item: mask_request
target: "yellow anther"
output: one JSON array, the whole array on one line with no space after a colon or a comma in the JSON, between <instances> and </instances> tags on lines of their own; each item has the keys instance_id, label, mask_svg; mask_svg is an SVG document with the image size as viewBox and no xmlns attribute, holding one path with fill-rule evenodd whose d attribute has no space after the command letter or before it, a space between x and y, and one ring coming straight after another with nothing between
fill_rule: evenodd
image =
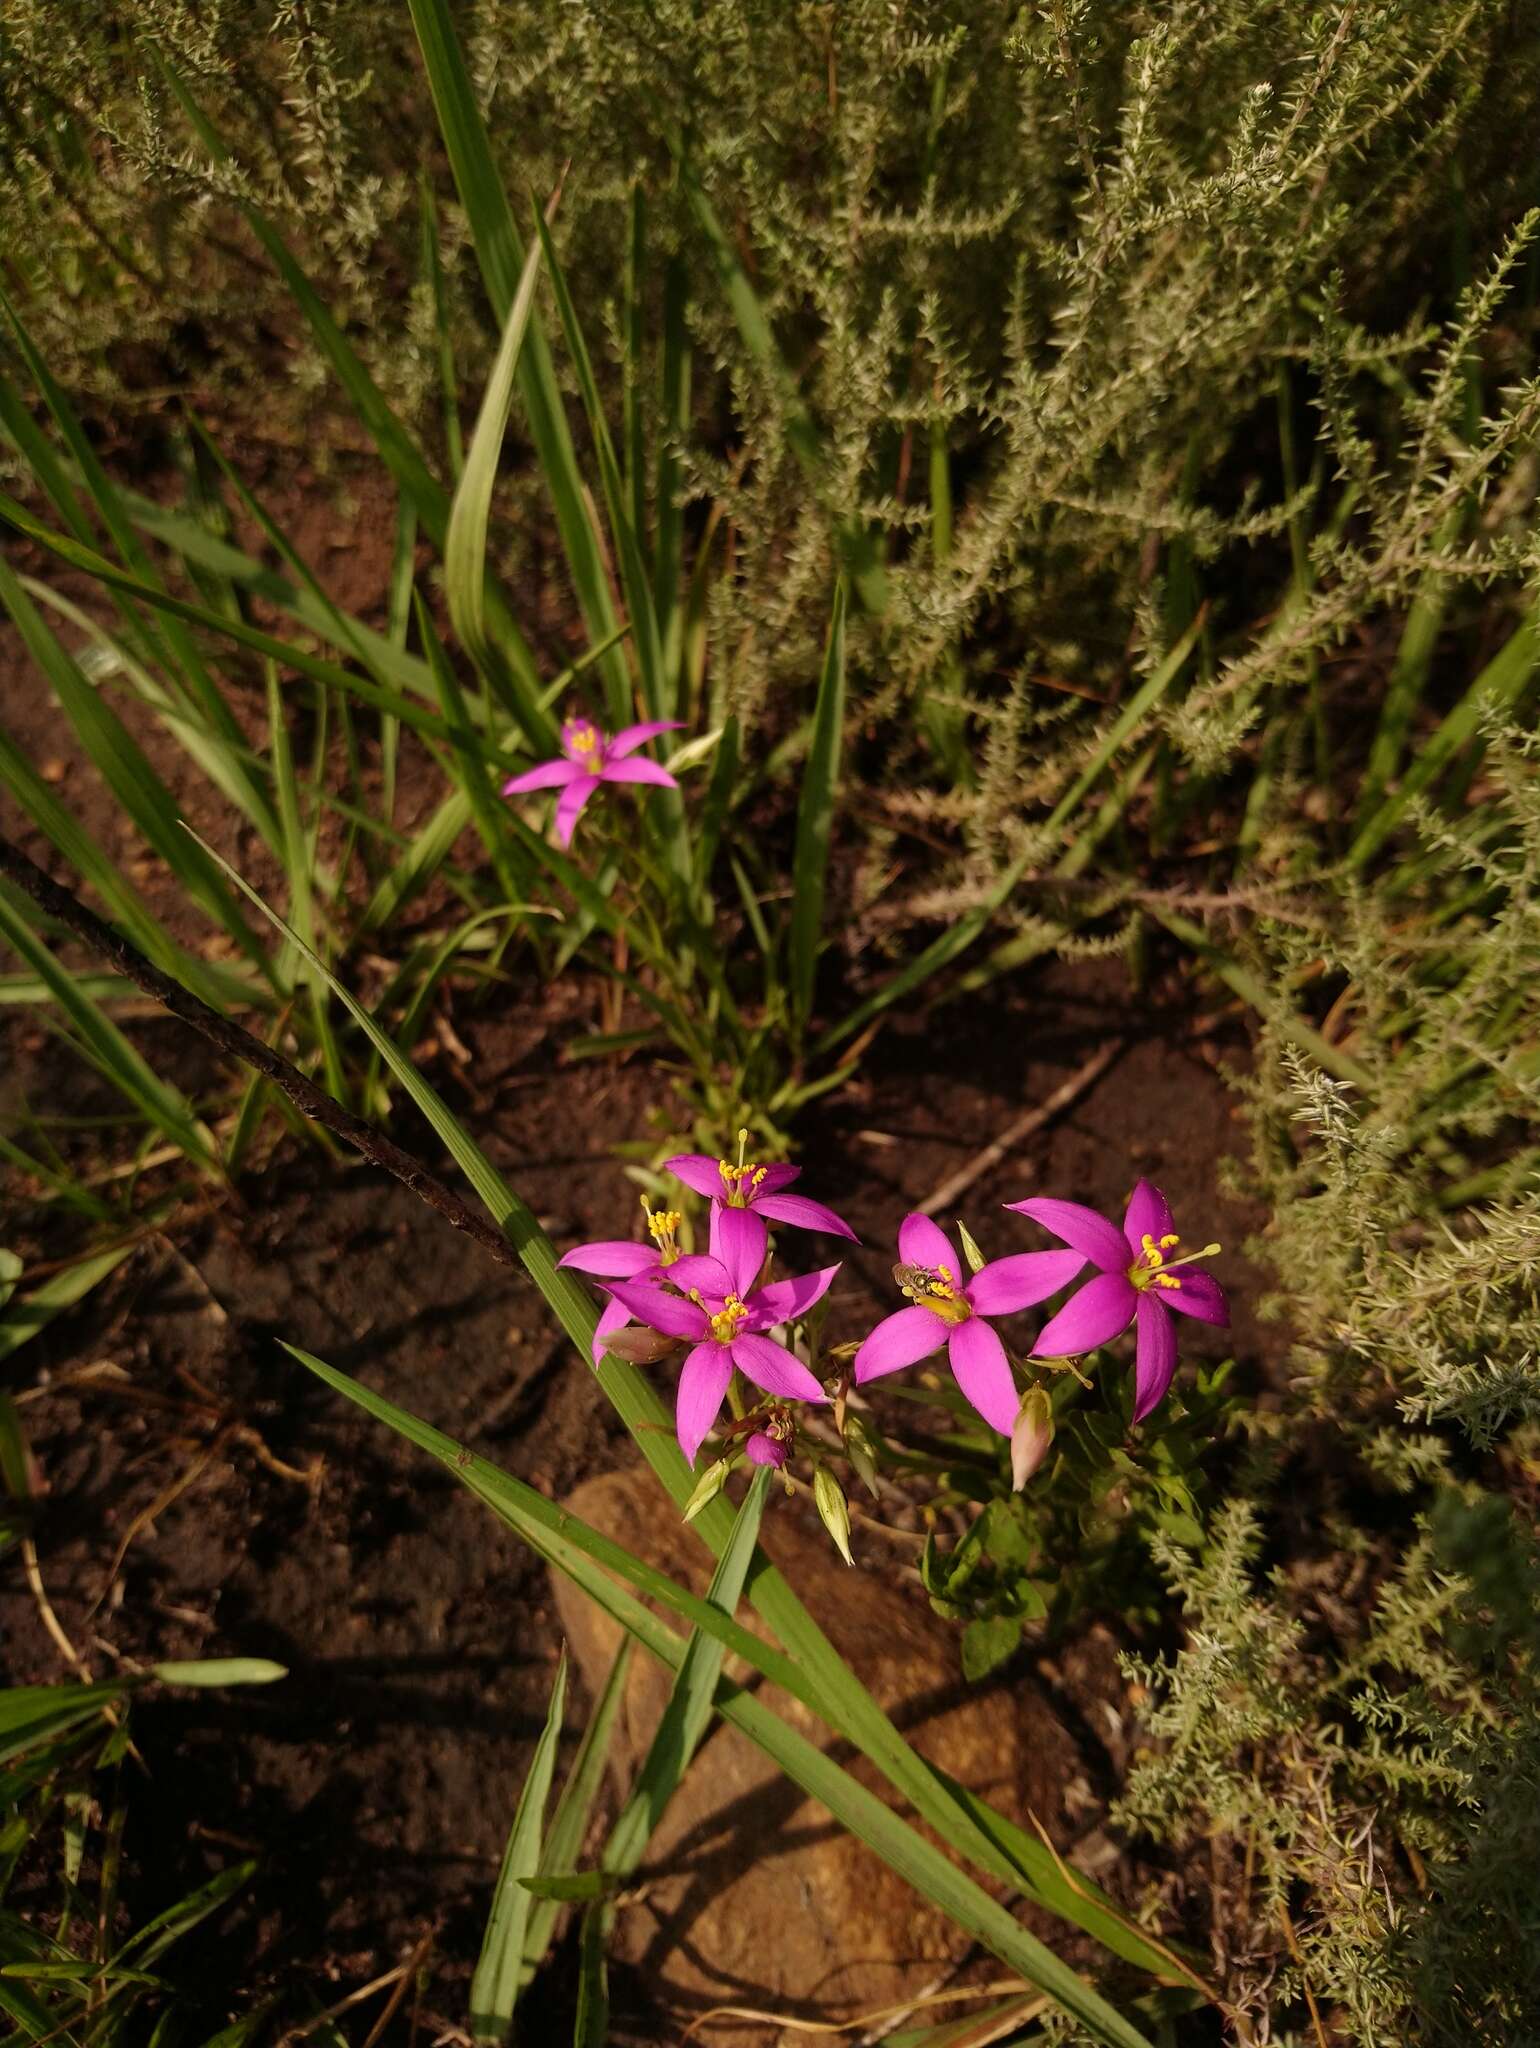
<instances>
[{"instance_id":1,"label":"yellow anther","mask_svg":"<svg viewBox=\"0 0 1540 2048\"><path fill-rule=\"evenodd\" d=\"M1162 1249L1167 1249L1180 1244L1180 1236L1174 1232L1160 1238L1160 1245Z\"/></svg>"},{"instance_id":2,"label":"yellow anther","mask_svg":"<svg viewBox=\"0 0 1540 2048\"><path fill-rule=\"evenodd\" d=\"M739 1325L748 1315L748 1309L738 1296L730 1294L726 1298L720 1310L710 1318L711 1335L716 1342L724 1344L731 1343Z\"/></svg>"},{"instance_id":3,"label":"yellow anther","mask_svg":"<svg viewBox=\"0 0 1540 2048\"><path fill-rule=\"evenodd\" d=\"M1169 1289L1179 1289L1182 1284L1180 1277L1174 1274L1161 1272L1153 1275L1155 1285Z\"/></svg>"},{"instance_id":4,"label":"yellow anther","mask_svg":"<svg viewBox=\"0 0 1540 2048\"><path fill-rule=\"evenodd\" d=\"M1154 1268L1160 1267L1164 1262L1162 1253L1151 1234L1145 1233L1141 1240L1142 1255L1147 1264Z\"/></svg>"}]
</instances>

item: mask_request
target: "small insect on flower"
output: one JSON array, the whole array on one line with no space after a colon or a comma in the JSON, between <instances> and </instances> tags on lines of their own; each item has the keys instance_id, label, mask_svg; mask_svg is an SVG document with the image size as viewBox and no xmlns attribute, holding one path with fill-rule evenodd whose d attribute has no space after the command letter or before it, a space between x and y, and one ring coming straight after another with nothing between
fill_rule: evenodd
<instances>
[{"instance_id":1,"label":"small insect on flower","mask_svg":"<svg viewBox=\"0 0 1540 2048\"><path fill-rule=\"evenodd\" d=\"M554 838L560 848L570 845L577 819L600 784L643 784L677 789L676 779L649 757L631 758L641 746L664 732L680 729L680 721L649 721L628 726L609 737L585 717L569 718L562 727L563 755L511 777L503 786L504 797L553 788L562 791L556 806Z\"/></svg>"},{"instance_id":2,"label":"small insect on flower","mask_svg":"<svg viewBox=\"0 0 1540 2048\"><path fill-rule=\"evenodd\" d=\"M1171 1310L1226 1328L1230 1319L1223 1291L1210 1275L1194 1269L1196 1263L1220 1252L1217 1242L1190 1253L1177 1253L1181 1241L1164 1194L1149 1181L1141 1178L1131 1195L1121 1228L1086 1205L1054 1198L1033 1198L1006 1206L1040 1223L1100 1269L1044 1327L1032 1355L1048 1359L1085 1353L1112 1341L1137 1321L1134 1422L1142 1421L1166 1395L1177 1363L1177 1340Z\"/></svg>"},{"instance_id":3,"label":"small insect on flower","mask_svg":"<svg viewBox=\"0 0 1540 2048\"><path fill-rule=\"evenodd\" d=\"M1019 1397L1004 1346L986 1318L1007 1315L1046 1299L1081 1271L1085 1256L1075 1253L1022 1254L991 1262L961 1283L962 1263L948 1238L930 1218L914 1212L901 1225L898 1242L900 1262L893 1267L894 1282L912 1305L883 1320L869 1335L856 1354L853 1377L860 1385L918 1362L946 1345L952 1371L964 1396L993 1428L1009 1437L1017 1420Z\"/></svg>"}]
</instances>

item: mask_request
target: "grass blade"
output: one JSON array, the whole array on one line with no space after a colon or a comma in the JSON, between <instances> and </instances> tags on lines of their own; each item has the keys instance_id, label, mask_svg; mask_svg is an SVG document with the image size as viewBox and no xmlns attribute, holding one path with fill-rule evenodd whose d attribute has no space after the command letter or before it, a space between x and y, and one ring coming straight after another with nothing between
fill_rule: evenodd
<instances>
[{"instance_id":1,"label":"grass blade","mask_svg":"<svg viewBox=\"0 0 1540 2048\"><path fill-rule=\"evenodd\" d=\"M536 1876L540 1863L545 1812L564 1715L567 1680L566 1655L563 1651L553 1686L545 1724L519 1796L496 1887L494 1899L470 1993L470 2028L475 2041L497 2043L508 2040L519 1986L531 1896L519 1879Z\"/></svg>"},{"instance_id":2,"label":"grass blade","mask_svg":"<svg viewBox=\"0 0 1540 2048\"><path fill-rule=\"evenodd\" d=\"M121 1265L135 1246L131 1241L97 1252L50 1275L22 1297L0 1307L0 1362L11 1356L60 1314L73 1307Z\"/></svg>"},{"instance_id":3,"label":"grass blade","mask_svg":"<svg viewBox=\"0 0 1540 2048\"><path fill-rule=\"evenodd\" d=\"M509 323L526 257L456 35L447 0L410 0L410 8L441 130L493 314L501 329ZM583 617L594 641L611 637L616 625L607 576L592 531L560 391L540 322L535 318L518 372L519 387ZM611 725L623 724L629 708L629 679L619 650L604 659L608 707Z\"/></svg>"},{"instance_id":4,"label":"grass blade","mask_svg":"<svg viewBox=\"0 0 1540 2048\"><path fill-rule=\"evenodd\" d=\"M840 769L845 705L845 588L842 580L836 589L825 658L814 714L812 742L799 805L793 876L794 897L790 931L790 972L793 1022L799 1034L811 1014L823 919L830 840Z\"/></svg>"},{"instance_id":5,"label":"grass blade","mask_svg":"<svg viewBox=\"0 0 1540 2048\"><path fill-rule=\"evenodd\" d=\"M223 1178L212 1136L180 1092L157 1076L99 1006L82 993L75 977L62 968L5 897L0 893L0 937L23 958L46 985L55 1004L73 1024L83 1050L151 1124L213 1178Z\"/></svg>"},{"instance_id":6,"label":"grass blade","mask_svg":"<svg viewBox=\"0 0 1540 2048\"><path fill-rule=\"evenodd\" d=\"M539 1870L542 1877L572 1869L577 1863L609 1757L616 1720L624 1700L634 1645L629 1635L624 1637L613 1661L603 1689L587 1725L578 1754L562 1790L541 1850ZM561 1908L560 1900L536 1895L532 1902L525 1933L523 1961L525 1979L541 1961L549 1946Z\"/></svg>"},{"instance_id":7,"label":"grass blade","mask_svg":"<svg viewBox=\"0 0 1540 2048\"><path fill-rule=\"evenodd\" d=\"M445 589L450 618L460 642L485 673L507 684L520 726L532 743L555 744L555 728L527 677L505 669L488 628L486 601L486 556L491 500L513 397L515 373L532 314L541 253L537 243L525 264L490 375L450 513L445 543Z\"/></svg>"}]
</instances>

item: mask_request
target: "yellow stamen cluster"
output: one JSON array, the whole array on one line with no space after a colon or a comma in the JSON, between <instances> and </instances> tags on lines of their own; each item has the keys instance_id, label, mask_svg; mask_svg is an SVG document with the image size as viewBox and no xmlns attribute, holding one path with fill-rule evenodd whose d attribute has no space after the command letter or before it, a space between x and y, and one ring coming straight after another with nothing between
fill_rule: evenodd
<instances>
[{"instance_id":1,"label":"yellow stamen cluster","mask_svg":"<svg viewBox=\"0 0 1540 2048\"><path fill-rule=\"evenodd\" d=\"M766 1177L766 1169L754 1162L739 1165L721 1158L718 1163L720 1176L724 1185L726 1204L733 1207L745 1207Z\"/></svg>"},{"instance_id":2,"label":"yellow stamen cluster","mask_svg":"<svg viewBox=\"0 0 1540 2048\"><path fill-rule=\"evenodd\" d=\"M1168 1289L1180 1289L1182 1283L1177 1275L1161 1270L1166 1265L1166 1254L1180 1244L1180 1236L1175 1233L1166 1234L1157 1241L1149 1232L1141 1237L1141 1255L1130 1270L1129 1276L1137 1287L1143 1289L1152 1286Z\"/></svg>"},{"instance_id":3,"label":"yellow stamen cluster","mask_svg":"<svg viewBox=\"0 0 1540 2048\"><path fill-rule=\"evenodd\" d=\"M601 765L601 736L597 728L587 721L574 721L565 728L564 738L568 756L596 773Z\"/></svg>"},{"instance_id":4,"label":"yellow stamen cluster","mask_svg":"<svg viewBox=\"0 0 1540 2048\"><path fill-rule=\"evenodd\" d=\"M643 1201L647 1216L647 1227L658 1248L661 1263L667 1265L674 1263L681 1256L676 1237L682 1223L682 1214L676 1211L653 1211L647 1206L645 1196Z\"/></svg>"},{"instance_id":5,"label":"yellow stamen cluster","mask_svg":"<svg viewBox=\"0 0 1540 2048\"><path fill-rule=\"evenodd\" d=\"M731 1294L726 1297L720 1310L710 1317L710 1330L713 1340L720 1344L730 1344L735 1336L739 1326L749 1313L748 1309L737 1295ZM692 1297L699 1302L699 1294L692 1290Z\"/></svg>"}]
</instances>

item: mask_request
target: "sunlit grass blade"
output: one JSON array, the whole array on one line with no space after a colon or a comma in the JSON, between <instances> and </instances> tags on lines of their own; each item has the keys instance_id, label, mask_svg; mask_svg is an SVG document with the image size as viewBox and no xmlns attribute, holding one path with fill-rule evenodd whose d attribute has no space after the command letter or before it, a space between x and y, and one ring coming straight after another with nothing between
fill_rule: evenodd
<instances>
[{"instance_id":1,"label":"sunlit grass blade","mask_svg":"<svg viewBox=\"0 0 1540 2048\"><path fill-rule=\"evenodd\" d=\"M241 202L242 213L281 275L390 472L413 506L424 529L440 547L446 546L450 512L450 495L433 475L414 442L279 233L253 203ZM500 594L489 592L486 608L489 629L509 666L532 688L538 675L533 655ZM190 125L216 165L229 163L229 151L175 69L162 59L159 66Z\"/></svg>"},{"instance_id":2,"label":"sunlit grass blade","mask_svg":"<svg viewBox=\"0 0 1540 2048\"><path fill-rule=\"evenodd\" d=\"M73 976L62 967L0 893L0 936L36 973L48 989L53 1002L73 1026L79 1043L100 1071L158 1131L212 1177L223 1177L212 1135L180 1092L156 1075L102 1009L83 995Z\"/></svg>"},{"instance_id":3,"label":"sunlit grass blade","mask_svg":"<svg viewBox=\"0 0 1540 2048\"><path fill-rule=\"evenodd\" d=\"M59 1315L74 1307L120 1266L136 1246L132 1241L115 1245L74 1262L49 1275L25 1293L0 1305L0 1362L11 1356Z\"/></svg>"},{"instance_id":4,"label":"sunlit grass blade","mask_svg":"<svg viewBox=\"0 0 1540 2048\"><path fill-rule=\"evenodd\" d=\"M436 1459L675 1673L682 1669L689 1646L626 1587L633 1586L719 1637L824 1718L823 1692L833 1675L776 1654L706 1600L698 1599L521 1483L306 1352L284 1345L309 1369ZM997 1957L1080 2019L1096 2040L1115 2048L1151 2048L1143 2035L938 1849L746 1688L719 1678L714 1695L715 1708L902 1877Z\"/></svg>"},{"instance_id":5,"label":"sunlit grass blade","mask_svg":"<svg viewBox=\"0 0 1540 2048\"><path fill-rule=\"evenodd\" d=\"M567 346L574 365L600 473L600 480L623 595L631 624L631 640L640 673L643 701L649 719L666 715L662 651L654 608L652 588L641 544L641 529L633 518L634 497L628 491L605 418L589 354L565 278L545 220L536 215L536 225Z\"/></svg>"},{"instance_id":6,"label":"sunlit grass blade","mask_svg":"<svg viewBox=\"0 0 1540 2048\"><path fill-rule=\"evenodd\" d=\"M488 625L486 579L487 539L492 498L515 387L515 374L532 315L540 261L540 245L532 247L517 289L487 383L450 514L444 549L445 591L451 621L462 645L486 674L506 687L519 723L532 744L554 744L555 729L528 677L502 665Z\"/></svg>"},{"instance_id":7,"label":"sunlit grass blade","mask_svg":"<svg viewBox=\"0 0 1540 2048\"><path fill-rule=\"evenodd\" d=\"M624 1636L584 1732L579 1751L561 1791L541 1848L539 1874L546 1877L576 1867L608 1763L617 1719L624 1701L634 1645L630 1636ZM525 1979L546 1954L562 1907L558 1899L535 1895L532 1900L525 1933L523 1959Z\"/></svg>"},{"instance_id":8,"label":"sunlit grass blade","mask_svg":"<svg viewBox=\"0 0 1540 2048\"><path fill-rule=\"evenodd\" d=\"M508 327L526 257L459 44L447 0L410 0L410 7L438 119L487 294L499 329ZM518 374L520 392L582 614L591 637L597 641L612 635L616 622L603 562L594 537L559 386L540 321L534 318ZM624 724L630 691L625 662L618 652L606 656L603 664L610 724Z\"/></svg>"},{"instance_id":9,"label":"sunlit grass blade","mask_svg":"<svg viewBox=\"0 0 1540 2048\"><path fill-rule=\"evenodd\" d=\"M179 809L137 742L42 619L6 561L0 555L0 599L74 729L89 759L142 837L167 865L189 898L200 905L264 976L279 987L267 955L215 868L180 828Z\"/></svg>"},{"instance_id":10,"label":"sunlit grass blade","mask_svg":"<svg viewBox=\"0 0 1540 2048\"><path fill-rule=\"evenodd\" d=\"M723 1641L695 1629L691 1634L669 1698L634 1786L608 1838L601 1859L601 1869L616 1876L628 1876L638 1868L653 1833L709 1726L725 1652ZM732 1533L720 1557L706 1598L730 1617L735 1613L755 1551L768 1487L768 1473L757 1471L734 1521Z\"/></svg>"},{"instance_id":11,"label":"sunlit grass blade","mask_svg":"<svg viewBox=\"0 0 1540 2048\"><path fill-rule=\"evenodd\" d=\"M108 476L91 441L22 324L0 291L0 302L5 302L20 350L68 448L75 471L121 559L139 581L158 587L160 580L136 532L124 497ZM124 605L116 591L113 595L126 626L151 664L162 666L169 677L182 679L211 729L231 745L241 740L240 727L222 691L181 619L173 614L146 618L141 611ZM55 471L45 468L42 479L78 539L82 522L71 514L78 502L71 491L59 495ZM242 807L261 809L267 799L257 777L250 780Z\"/></svg>"},{"instance_id":12,"label":"sunlit grass blade","mask_svg":"<svg viewBox=\"0 0 1540 2048\"><path fill-rule=\"evenodd\" d=\"M811 1015L818 956L821 943L829 850L840 773L845 706L845 588L842 581L836 588L823 668L814 712L812 739L800 797L793 871L793 904L788 941L792 1015L795 1029L800 1032Z\"/></svg>"},{"instance_id":13,"label":"sunlit grass blade","mask_svg":"<svg viewBox=\"0 0 1540 2048\"><path fill-rule=\"evenodd\" d=\"M566 1654L563 1650L552 1689L544 1726L522 1786L508 1837L480 1955L470 1990L470 2030L476 2042L500 2043L508 2039L519 1989L532 1896L519 1880L536 1875L540 1865L544 1818L564 1716L567 1682Z\"/></svg>"}]
</instances>

